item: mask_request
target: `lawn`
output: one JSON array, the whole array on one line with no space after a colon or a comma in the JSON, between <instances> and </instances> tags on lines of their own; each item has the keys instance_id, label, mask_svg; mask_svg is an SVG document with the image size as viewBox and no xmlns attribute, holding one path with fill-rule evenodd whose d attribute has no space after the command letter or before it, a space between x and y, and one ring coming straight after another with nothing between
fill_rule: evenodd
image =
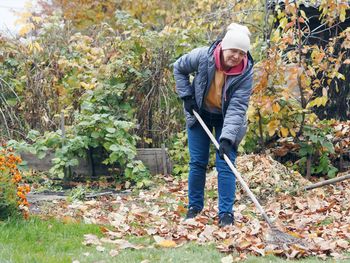
<instances>
[{"instance_id":1,"label":"lawn","mask_svg":"<svg viewBox=\"0 0 350 263\"><path fill-rule=\"evenodd\" d=\"M97 251L95 246L86 246L82 244L84 238L84 234L93 234L99 237L103 236L99 226L90 224L66 222L59 221L55 219L42 220L37 217L32 217L27 221L14 219L4 222L0 222L0 262L23 263L41 262L45 263L66 262L138 262L210 262L220 262L226 255L219 252L214 245L200 245L196 243L189 243L177 248L155 248L153 239L149 236L141 238L131 237L127 239L134 244L139 244L144 246L145 248L138 250L124 249L115 257L110 256L109 252L114 248L113 245L104 246L106 251L101 252ZM270 256L268 257L250 257L244 262L285 262L285 259ZM334 260L323 261L316 258L307 258L297 262L334 262Z\"/></svg>"}]
</instances>

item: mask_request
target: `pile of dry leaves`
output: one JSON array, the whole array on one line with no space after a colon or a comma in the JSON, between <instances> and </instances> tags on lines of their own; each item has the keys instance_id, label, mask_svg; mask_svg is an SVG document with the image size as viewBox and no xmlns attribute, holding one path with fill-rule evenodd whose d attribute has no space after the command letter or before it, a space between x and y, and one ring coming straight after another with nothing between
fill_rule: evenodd
<instances>
[{"instance_id":1,"label":"pile of dry leaves","mask_svg":"<svg viewBox=\"0 0 350 263\"><path fill-rule=\"evenodd\" d=\"M235 225L231 227L219 228L217 222L217 198L215 194L217 185L217 176L215 172L208 173L206 187L207 191L205 208L198 218L184 221L183 217L186 211L187 195L187 182L170 176L162 177L164 183L151 190L144 190L137 194L105 196L98 199L69 204L64 201L58 201L47 210L48 214L59 217L80 219L87 223L110 225L102 228L106 237L100 239L92 235L85 235L85 245L96 245L97 250L104 250L104 243L112 243L116 245L116 249L109 252L112 256L118 254L119 250L127 248L141 249L142 247L129 243L126 239L129 235L138 236L153 236L156 246L165 247L176 247L190 241L194 241L202 244L214 242L220 251L238 254L237 260L243 259L249 254L262 256L272 254L287 258L299 258L309 256L343 258L342 253L350 251L350 181L345 181L335 185L316 189L306 192L301 189L308 183L298 174L287 170L285 167L264 155L248 155L239 158L237 162L238 168L249 185L260 200L264 200L264 207L279 229L293 236L302 238L307 245L303 246L297 245L269 244L269 228L260 216L252 203L246 198L244 193L238 187L237 194L237 201L235 205Z\"/></svg>"},{"instance_id":2,"label":"pile of dry leaves","mask_svg":"<svg viewBox=\"0 0 350 263\"><path fill-rule=\"evenodd\" d=\"M272 197L279 193L291 194L296 195L310 182L301 176L299 172L287 169L284 165L276 161L270 155L263 155L251 154L249 155L245 155L237 158L237 167L240 172L252 191L263 204ZM243 191L237 182L237 188L240 190L237 198L241 198L248 199L247 195Z\"/></svg>"}]
</instances>

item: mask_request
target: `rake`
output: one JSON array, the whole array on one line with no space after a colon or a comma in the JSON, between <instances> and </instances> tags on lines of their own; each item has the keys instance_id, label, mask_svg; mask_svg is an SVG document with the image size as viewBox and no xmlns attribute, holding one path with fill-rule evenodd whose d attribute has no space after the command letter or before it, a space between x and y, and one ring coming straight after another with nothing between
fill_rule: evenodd
<instances>
[{"instance_id":1,"label":"rake","mask_svg":"<svg viewBox=\"0 0 350 263\"><path fill-rule=\"evenodd\" d=\"M276 227L272 221L267 215L263 208L258 201L246 183L243 179L241 175L234 166L231 161L225 153L224 155L224 159L242 186L245 191L253 202L270 228L270 235L269 242L278 245L287 244L298 244L304 246L306 246L302 239L293 236L283 232ZM194 109L193 112L195 116L217 149L219 150L219 144L200 116Z\"/></svg>"}]
</instances>

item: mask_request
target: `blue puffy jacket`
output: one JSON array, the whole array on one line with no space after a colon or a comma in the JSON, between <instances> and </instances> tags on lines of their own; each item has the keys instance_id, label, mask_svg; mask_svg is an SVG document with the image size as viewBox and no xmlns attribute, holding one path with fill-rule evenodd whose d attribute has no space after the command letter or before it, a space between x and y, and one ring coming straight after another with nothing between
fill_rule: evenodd
<instances>
[{"instance_id":1,"label":"blue puffy jacket","mask_svg":"<svg viewBox=\"0 0 350 263\"><path fill-rule=\"evenodd\" d=\"M189 53L182 56L174 63L174 75L176 83L176 89L180 99L189 96L194 96L200 111L204 108L204 99L208 91L216 70L214 56L214 49L220 41L216 41L209 47L196 48ZM253 84L253 67L254 61L248 51L248 64L245 70L242 74L235 76L227 76L226 80L228 87L226 91L226 101L222 95L222 113L224 118L224 122L222 132L220 139L228 139L237 147L244 136L246 131L246 113L248 106ZM191 128L196 122L196 118L185 111L187 126ZM191 84L190 80L191 74L195 75Z\"/></svg>"}]
</instances>

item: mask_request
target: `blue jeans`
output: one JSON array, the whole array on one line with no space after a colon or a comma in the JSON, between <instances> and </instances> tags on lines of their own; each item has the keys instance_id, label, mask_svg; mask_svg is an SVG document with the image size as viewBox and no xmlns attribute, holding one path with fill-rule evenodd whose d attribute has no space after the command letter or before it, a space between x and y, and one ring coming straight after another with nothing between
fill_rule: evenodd
<instances>
[{"instance_id":1,"label":"blue jeans","mask_svg":"<svg viewBox=\"0 0 350 263\"><path fill-rule=\"evenodd\" d=\"M201 211L204 206L204 192L206 176L206 170L209 159L209 153L210 139L198 121L193 127L187 128L188 136L188 141L190 157L190 164L189 162L190 169L188 183L189 207L193 207ZM233 213L233 206L235 198L236 179L232 171L223 159L220 158L216 150L216 168L218 172L218 184L219 206L219 217L224 213ZM201 116L211 132L215 129L215 135L217 141L222 133L223 121L211 116L218 116L214 114ZM229 155L230 160L234 163L236 158L236 151L234 148Z\"/></svg>"}]
</instances>

